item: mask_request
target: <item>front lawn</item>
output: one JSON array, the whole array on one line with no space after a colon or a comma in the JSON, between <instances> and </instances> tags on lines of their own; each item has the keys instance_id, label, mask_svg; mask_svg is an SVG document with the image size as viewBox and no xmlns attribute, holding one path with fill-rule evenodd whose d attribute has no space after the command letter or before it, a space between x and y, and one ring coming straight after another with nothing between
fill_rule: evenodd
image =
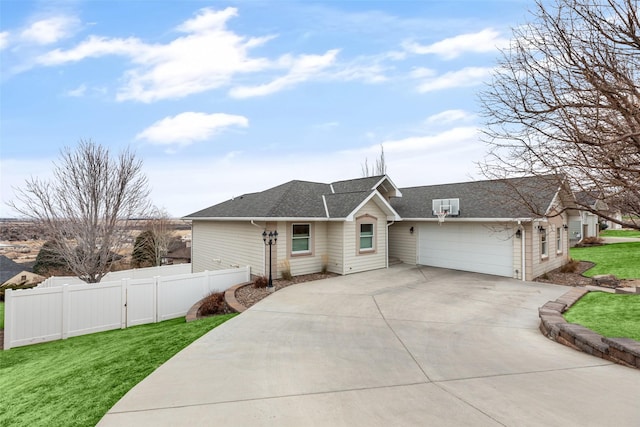
<instances>
[{"instance_id":1,"label":"front lawn","mask_svg":"<svg viewBox=\"0 0 640 427\"><path fill-rule=\"evenodd\" d=\"M600 236L603 237L617 237L640 238L640 230L605 230L601 232L600 231Z\"/></svg>"},{"instance_id":2,"label":"front lawn","mask_svg":"<svg viewBox=\"0 0 640 427\"><path fill-rule=\"evenodd\" d=\"M129 390L176 353L207 332L234 316L232 314L212 317L188 323L182 318L152 324L76 337L70 339L0 351L0 426L11 425L38 426L93 426Z\"/></svg>"},{"instance_id":3,"label":"front lawn","mask_svg":"<svg viewBox=\"0 0 640 427\"><path fill-rule=\"evenodd\" d=\"M4 329L4 302L0 302L0 330L3 329Z\"/></svg>"},{"instance_id":4,"label":"front lawn","mask_svg":"<svg viewBox=\"0 0 640 427\"><path fill-rule=\"evenodd\" d=\"M630 338L640 341L640 295L613 294L602 292L589 292L584 296L563 315L568 322L580 324L606 337L623 337Z\"/></svg>"},{"instance_id":5,"label":"front lawn","mask_svg":"<svg viewBox=\"0 0 640 427\"><path fill-rule=\"evenodd\" d=\"M583 261L589 261L595 263L595 266L584 273L585 276L590 277L602 274L612 274L621 279L631 279L640 278L640 242L632 242L628 243L620 243L589 247L577 248L571 248L570 253L572 259Z\"/></svg>"}]
</instances>

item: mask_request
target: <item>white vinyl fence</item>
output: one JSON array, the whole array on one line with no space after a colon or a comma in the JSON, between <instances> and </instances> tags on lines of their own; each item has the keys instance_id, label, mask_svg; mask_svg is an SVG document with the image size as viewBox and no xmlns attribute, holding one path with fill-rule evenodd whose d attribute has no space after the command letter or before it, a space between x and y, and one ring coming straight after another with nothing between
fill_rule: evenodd
<instances>
[{"instance_id":1,"label":"white vinyl fence","mask_svg":"<svg viewBox=\"0 0 640 427\"><path fill-rule=\"evenodd\" d=\"M149 323L153 323L186 315L191 306L211 292L221 292L233 286L250 280L250 268L248 267L191 274L183 274L171 276L131 279L124 279L96 284L68 284L52 287L5 291L4 349L55 340L102 331Z\"/></svg>"},{"instance_id":2,"label":"white vinyl fence","mask_svg":"<svg viewBox=\"0 0 640 427\"><path fill-rule=\"evenodd\" d=\"M179 264L133 269L111 272L107 273L102 280L102 282L108 282L125 279L137 279L150 278L158 276L170 276L174 275L187 274L191 272L191 263ZM45 288L61 286L67 284L82 284L86 282L74 276L52 276L40 283L36 288Z\"/></svg>"}]
</instances>

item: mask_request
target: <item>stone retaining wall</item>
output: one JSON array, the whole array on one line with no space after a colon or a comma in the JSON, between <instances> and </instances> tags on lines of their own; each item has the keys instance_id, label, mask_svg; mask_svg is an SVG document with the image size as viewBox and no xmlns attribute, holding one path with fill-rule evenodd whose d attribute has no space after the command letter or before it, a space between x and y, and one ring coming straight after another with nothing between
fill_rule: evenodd
<instances>
[{"instance_id":1,"label":"stone retaining wall","mask_svg":"<svg viewBox=\"0 0 640 427\"><path fill-rule=\"evenodd\" d=\"M640 342L627 338L606 338L581 325L569 323L565 320L562 314L590 290L582 288L574 288L554 301L550 301L539 308L540 330L548 338L575 349L623 365L640 369Z\"/></svg>"}]
</instances>

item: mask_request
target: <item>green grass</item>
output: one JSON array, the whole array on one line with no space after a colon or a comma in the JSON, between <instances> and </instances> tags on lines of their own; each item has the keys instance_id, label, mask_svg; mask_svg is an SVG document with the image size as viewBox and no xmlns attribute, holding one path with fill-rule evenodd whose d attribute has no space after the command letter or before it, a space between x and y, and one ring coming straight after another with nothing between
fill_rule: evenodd
<instances>
[{"instance_id":1,"label":"green grass","mask_svg":"<svg viewBox=\"0 0 640 427\"><path fill-rule=\"evenodd\" d=\"M33 426L93 426L129 390L172 356L199 337L235 315L234 314L208 318L188 323L182 318L151 324L71 338L70 339L0 351L0 426L16 425Z\"/></svg>"},{"instance_id":2,"label":"green grass","mask_svg":"<svg viewBox=\"0 0 640 427\"><path fill-rule=\"evenodd\" d=\"M603 274L612 274L621 279L631 279L640 278L640 242L631 242L629 243L618 243L599 246L579 248L571 248L570 253L571 258L582 261L590 261L597 265L583 273L586 277Z\"/></svg>"},{"instance_id":3,"label":"green grass","mask_svg":"<svg viewBox=\"0 0 640 427\"><path fill-rule=\"evenodd\" d=\"M4 302L0 302L0 329L4 329Z\"/></svg>"},{"instance_id":4,"label":"green grass","mask_svg":"<svg viewBox=\"0 0 640 427\"><path fill-rule=\"evenodd\" d=\"M580 324L606 337L623 337L630 338L640 341L640 295L633 295L613 294L601 292L590 292L584 296L563 315L568 322Z\"/></svg>"},{"instance_id":5,"label":"green grass","mask_svg":"<svg viewBox=\"0 0 640 427\"><path fill-rule=\"evenodd\" d=\"M631 238L633 237L640 238L640 230L605 230L600 233L601 238L602 237L627 237Z\"/></svg>"}]
</instances>

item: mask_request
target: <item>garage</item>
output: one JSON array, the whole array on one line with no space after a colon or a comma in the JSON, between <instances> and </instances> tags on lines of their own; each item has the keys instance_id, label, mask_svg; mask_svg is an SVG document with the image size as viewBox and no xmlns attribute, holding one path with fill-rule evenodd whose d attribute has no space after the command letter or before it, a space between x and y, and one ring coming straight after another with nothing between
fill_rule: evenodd
<instances>
[{"instance_id":1,"label":"garage","mask_svg":"<svg viewBox=\"0 0 640 427\"><path fill-rule=\"evenodd\" d=\"M477 223L445 222L441 224L433 223L423 223L418 228L418 264L509 277L513 277L513 239L511 230L504 230L497 226L490 226Z\"/></svg>"}]
</instances>

